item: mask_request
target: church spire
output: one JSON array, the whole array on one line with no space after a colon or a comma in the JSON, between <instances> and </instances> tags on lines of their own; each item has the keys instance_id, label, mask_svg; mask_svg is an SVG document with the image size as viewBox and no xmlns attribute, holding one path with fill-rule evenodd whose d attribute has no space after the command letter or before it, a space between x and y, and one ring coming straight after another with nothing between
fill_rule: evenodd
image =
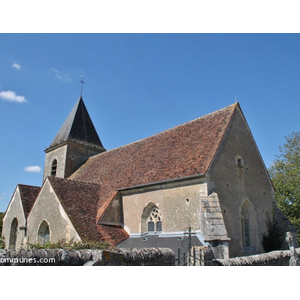
<instances>
[{"instance_id":1,"label":"church spire","mask_svg":"<svg viewBox=\"0 0 300 300\"><path fill-rule=\"evenodd\" d=\"M87 158L105 151L107 150L103 146L90 117L81 96L80 97L50 145L45 151L46 153L44 173L44 179L48 176L55 176L63 178L67 178L81 166L85 162Z\"/></svg>"},{"instance_id":2,"label":"church spire","mask_svg":"<svg viewBox=\"0 0 300 300\"><path fill-rule=\"evenodd\" d=\"M46 150L57 146L68 141L84 144L105 151L105 150L97 133L88 112L81 96L80 97L76 104L73 108L66 120L50 145Z\"/></svg>"}]
</instances>

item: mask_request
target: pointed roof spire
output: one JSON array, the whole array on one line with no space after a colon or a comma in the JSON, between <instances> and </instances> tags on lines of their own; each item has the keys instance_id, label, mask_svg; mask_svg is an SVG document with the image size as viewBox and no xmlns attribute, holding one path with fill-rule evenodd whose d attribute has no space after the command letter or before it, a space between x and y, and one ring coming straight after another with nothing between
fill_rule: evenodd
<instances>
[{"instance_id":1,"label":"pointed roof spire","mask_svg":"<svg viewBox=\"0 0 300 300\"><path fill-rule=\"evenodd\" d=\"M83 143L90 146L95 147L104 151L105 150L97 133L87 110L83 101L82 96L80 97L62 126L49 147L45 150L47 150L68 141L72 141L78 143Z\"/></svg>"}]
</instances>

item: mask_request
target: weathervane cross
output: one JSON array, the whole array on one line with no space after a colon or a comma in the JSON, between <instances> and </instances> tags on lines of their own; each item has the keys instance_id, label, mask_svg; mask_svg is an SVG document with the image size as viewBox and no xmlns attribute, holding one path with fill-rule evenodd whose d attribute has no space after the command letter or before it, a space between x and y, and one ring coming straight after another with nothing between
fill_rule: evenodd
<instances>
[{"instance_id":1,"label":"weathervane cross","mask_svg":"<svg viewBox=\"0 0 300 300\"><path fill-rule=\"evenodd\" d=\"M81 92L80 97L82 97L83 85L85 82L83 80L83 76L81 76L81 81L80 79L81 85Z\"/></svg>"}]
</instances>

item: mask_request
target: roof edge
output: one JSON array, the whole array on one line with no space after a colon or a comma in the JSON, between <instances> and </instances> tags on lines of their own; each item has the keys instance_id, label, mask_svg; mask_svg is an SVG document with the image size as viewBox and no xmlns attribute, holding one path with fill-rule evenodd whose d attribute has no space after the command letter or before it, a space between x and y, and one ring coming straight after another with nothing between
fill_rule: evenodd
<instances>
[{"instance_id":1,"label":"roof edge","mask_svg":"<svg viewBox=\"0 0 300 300\"><path fill-rule=\"evenodd\" d=\"M62 146L69 144L73 144L79 146L83 146L86 148L93 149L91 150L97 151L98 149L99 153L101 153L107 151L102 145L102 147L98 145L91 143L81 141L77 139L72 138L68 138L68 139L58 143L54 145L51 145L44 150L45 153L47 153Z\"/></svg>"},{"instance_id":2,"label":"roof edge","mask_svg":"<svg viewBox=\"0 0 300 300\"><path fill-rule=\"evenodd\" d=\"M205 175L206 173L202 174L198 174L185 177L176 178L164 180L156 182L153 182L145 184L137 185L129 187L122 188L115 190L118 192L127 191L133 189L141 188L145 188L153 186L162 184L166 184L171 183L184 181L192 179L202 178L206 176Z\"/></svg>"}]
</instances>

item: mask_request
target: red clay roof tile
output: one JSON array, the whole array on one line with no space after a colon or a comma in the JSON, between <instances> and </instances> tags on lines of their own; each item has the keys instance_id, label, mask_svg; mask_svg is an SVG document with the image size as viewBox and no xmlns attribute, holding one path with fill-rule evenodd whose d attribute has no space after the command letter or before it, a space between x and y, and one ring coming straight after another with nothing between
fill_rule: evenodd
<instances>
[{"instance_id":1,"label":"red clay roof tile","mask_svg":"<svg viewBox=\"0 0 300 300\"><path fill-rule=\"evenodd\" d=\"M218 111L147 138L91 157L68 179L49 178L76 230L82 238L95 240L104 239L115 245L128 237L125 229L97 224L100 218L114 197L117 190L123 188L196 175L205 174L209 167L214 157L237 104L234 104ZM92 184L86 182L93 182L98 184Z\"/></svg>"},{"instance_id":2,"label":"red clay roof tile","mask_svg":"<svg viewBox=\"0 0 300 300\"><path fill-rule=\"evenodd\" d=\"M207 171L211 163L237 104L235 104L215 112L178 126L142 140L96 155L88 159L86 163L73 174L71 178L101 183L101 189L98 207L99 207L97 219L103 214L103 206L107 207L114 192L118 189L160 181L185 177L194 175L203 174Z\"/></svg>"},{"instance_id":3,"label":"red clay roof tile","mask_svg":"<svg viewBox=\"0 0 300 300\"><path fill-rule=\"evenodd\" d=\"M32 186L21 184L18 185L19 188L21 199L25 217L26 220L27 218L29 213L36 199L41 188L36 186Z\"/></svg>"},{"instance_id":4,"label":"red clay roof tile","mask_svg":"<svg viewBox=\"0 0 300 300\"><path fill-rule=\"evenodd\" d=\"M97 225L96 218L99 198L99 194L101 191L101 185L96 183L52 177L48 177L48 179L63 207L80 237L84 241L108 241L113 247L128 237L128 235L123 228L114 228L113 233L111 228L105 228L108 226L101 226Z\"/></svg>"}]
</instances>

